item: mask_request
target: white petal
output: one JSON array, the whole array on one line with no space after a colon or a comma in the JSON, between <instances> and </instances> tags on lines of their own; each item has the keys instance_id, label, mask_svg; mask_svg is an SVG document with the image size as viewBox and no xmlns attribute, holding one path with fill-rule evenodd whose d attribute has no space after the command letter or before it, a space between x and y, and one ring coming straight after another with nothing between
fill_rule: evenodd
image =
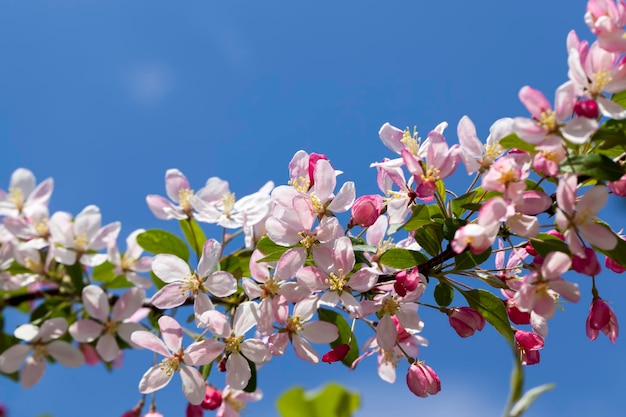
<instances>
[{"instance_id":1,"label":"white petal","mask_svg":"<svg viewBox=\"0 0 626 417\"><path fill-rule=\"evenodd\" d=\"M152 265L152 271L163 281L167 283L173 283L171 282L182 280L185 276L189 275L191 271L188 264L185 261L174 255L168 254L158 254L153 258Z\"/></svg>"},{"instance_id":2,"label":"white petal","mask_svg":"<svg viewBox=\"0 0 626 417\"><path fill-rule=\"evenodd\" d=\"M114 360L118 357L121 352L117 343L114 336L108 334L104 334L98 341L96 347L97 351L105 362L110 362Z\"/></svg>"},{"instance_id":3,"label":"white petal","mask_svg":"<svg viewBox=\"0 0 626 417\"><path fill-rule=\"evenodd\" d=\"M241 351L246 357L257 364L262 364L268 362L271 358L271 353L269 349L261 340L255 339L247 339L240 345Z\"/></svg>"},{"instance_id":4,"label":"white petal","mask_svg":"<svg viewBox=\"0 0 626 417\"><path fill-rule=\"evenodd\" d=\"M162 388L167 385L170 381L173 375L173 372L168 376L165 371L160 368L160 364L156 364L146 371L146 372L142 377L139 383L138 387L140 392L146 394L151 393Z\"/></svg>"},{"instance_id":5,"label":"white petal","mask_svg":"<svg viewBox=\"0 0 626 417\"><path fill-rule=\"evenodd\" d=\"M24 344L18 344L11 347L4 351L0 357L0 371L9 374L17 371L24 360L31 350L31 346Z\"/></svg>"},{"instance_id":6,"label":"white petal","mask_svg":"<svg viewBox=\"0 0 626 417\"><path fill-rule=\"evenodd\" d=\"M204 400L206 393L206 384L199 371L195 368L183 365L180 369L180 374L182 382L182 389L185 396L190 403L194 405L199 405Z\"/></svg>"},{"instance_id":7,"label":"white petal","mask_svg":"<svg viewBox=\"0 0 626 417\"><path fill-rule=\"evenodd\" d=\"M90 316L104 322L109 318L109 310L110 309L108 299L106 293L99 286L93 285L89 285L83 288L82 295L83 304L85 309Z\"/></svg>"},{"instance_id":8,"label":"white petal","mask_svg":"<svg viewBox=\"0 0 626 417\"><path fill-rule=\"evenodd\" d=\"M326 322L320 321L312 321L304 324L302 330L302 336L313 343L318 343L323 344L330 343L336 340L339 336L337 328L334 324Z\"/></svg>"},{"instance_id":9,"label":"white petal","mask_svg":"<svg viewBox=\"0 0 626 417\"><path fill-rule=\"evenodd\" d=\"M47 344L46 348L51 356L60 363L65 366L74 368L83 365L85 360L81 351L77 348L64 341L59 340L55 340Z\"/></svg>"},{"instance_id":10,"label":"white petal","mask_svg":"<svg viewBox=\"0 0 626 417\"><path fill-rule=\"evenodd\" d=\"M243 390L251 377L251 370L249 365L245 358L243 358L239 353L233 353L227 358L226 367L227 372L226 381L228 385L237 390Z\"/></svg>"}]
</instances>

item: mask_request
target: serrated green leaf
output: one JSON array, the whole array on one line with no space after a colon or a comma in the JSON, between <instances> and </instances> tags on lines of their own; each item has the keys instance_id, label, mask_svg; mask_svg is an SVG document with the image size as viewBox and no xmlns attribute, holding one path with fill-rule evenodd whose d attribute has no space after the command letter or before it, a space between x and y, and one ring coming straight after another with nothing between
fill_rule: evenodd
<instances>
[{"instance_id":1,"label":"serrated green leaf","mask_svg":"<svg viewBox=\"0 0 626 417\"><path fill-rule=\"evenodd\" d=\"M503 149L518 149L526 151L531 153L535 153L535 145L530 144L518 137L516 133L512 133L499 140L499 142Z\"/></svg>"},{"instance_id":2,"label":"serrated green leaf","mask_svg":"<svg viewBox=\"0 0 626 417\"><path fill-rule=\"evenodd\" d=\"M339 335L337 339L330 343L331 349L343 344L350 344L350 350L346 357L342 361L343 364L350 367L359 354L359 350L355 335L352 332L351 328L342 315L332 310L322 308L318 308L318 315L320 320L334 324L337 327Z\"/></svg>"},{"instance_id":3,"label":"serrated green leaf","mask_svg":"<svg viewBox=\"0 0 626 417\"><path fill-rule=\"evenodd\" d=\"M137 235L137 243L145 250L154 254L172 254L188 262L189 260L189 250L185 242L175 235L166 231L158 229L151 229Z\"/></svg>"},{"instance_id":4,"label":"serrated green leaf","mask_svg":"<svg viewBox=\"0 0 626 417\"><path fill-rule=\"evenodd\" d=\"M567 173L575 173L581 175L585 175L596 179L608 181L615 181L621 178L624 173L623 168L610 158L605 155L599 154L586 154L584 155L574 155L570 156L561 162L560 167L561 171Z\"/></svg>"},{"instance_id":5,"label":"serrated green leaf","mask_svg":"<svg viewBox=\"0 0 626 417\"><path fill-rule=\"evenodd\" d=\"M444 281L440 281L435 287L434 292L434 296L435 300L439 306L447 307L452 303L454 296L454 291L453 287Z\"/></svg>"},{"instance_id":6,"label":"serrated green leaf","mask_svg":"<svg viewBox=\"0 0 626 417\"><path fill-rule=\"evenodd\" d=\"M505 306L501 300L490 292L481 289L463 290L456 288L466 299L470 307L479 311L486 321L490 323L505 339L510 346L515 350L514 337L514 331L512 330Z\"/></svg>"},{"instance_id":7,"label":"serrated green leaf","mask_svg":"<svg viewBox=\"0 0 626 417\"><path fill-rule=\"evenodd\" d=\"M423 204L418 204L420 205L415 205L411 208L412 214L408 221L401 227L408 231L416 230L424 226L424 225L432 223L430 212L427 206Z\"/></svg>"},{"instance_id":8,"label":"serrated green leaf","mask_svg":"<svg viewBox=\"0 0 626 417\"><path fill-rule=\"evenodd\" d=\"M427 261L428 259L425 255L420 252L410 250L401 248L390 248L379 257L379 262L392 268L405 269L410 268L419 264Z\"/></svg>"},{"instance_id":9,"label":"serrated green leaf","mask_svg":"<svg viewBox=\"0 0 626 417\"><path fill-rule=\"evenodd\" d=\"M532 245L534 250L540 255L545 258L548 253L556 251L567 253L569 255L571 255L568 245L557 237L551 235L546 233L541 233L536 237L530 239Z\"/></svg>"},{"instance_id":10,"label":"serrated green leaf","mask_svg":"<svg viewBox=\"0 0 626 417\"><path fill-rule=\"evenodd\" d=\"M250 276L250 272L249 265L252 251L241 251L225 257L221 262L221 270L231 273L238 280L245 276Z\"/></svg>"},{"instance_id":11,"label":"serrated green leaf","mask_svg":"<svg viewBox=\"0 0 626 417\"><path fill-rule=\"evenodd\" d=\"M539 386L535 387L527 391L514 405L509 413L509 417L518 417L522 415L532 404L540 395L554 388L554 384L546 384Z\"/></svg>"},{"instance_id":12,"label":"serrated green leaf","mask_svg":"<svg viewBox=\"0 0 626 417\"><path fill-rule=\"evenodd\" d=\"M455 269L458 271L462 271L471 269L479 265L488 260L491 255L491 247L481 253L476 255L468 250L459 254L455 256Z\"/></svg>"},{"instance_id":13,"label":"serrated green leaf","mask_svg":"<svg viewBox=\"0 0 626 417\"><path fill-rule=\"evenodd\" d=\"M204 232L195 219L189 218L185 220L179 220L179 224L184 235L187 241L190 246L194 250L199 260L202 255L203 247L207 239Z\"/></svg>"}]
</instances>

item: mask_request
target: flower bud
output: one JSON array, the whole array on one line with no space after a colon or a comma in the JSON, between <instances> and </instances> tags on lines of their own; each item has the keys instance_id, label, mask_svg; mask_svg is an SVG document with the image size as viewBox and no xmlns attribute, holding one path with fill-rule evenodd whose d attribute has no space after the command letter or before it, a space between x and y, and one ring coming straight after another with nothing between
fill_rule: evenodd
<instances>
[{"instance_id":1,"label":"flower bud","mask_svg":"<svg viewBox=\"0 0 626 417\"><path fill-rule=\"evenodd\" d=\"M407 293L415 290L418 286L420 282L420 276L419 272L417 268L414 268L408 271L404 269L396 274L396 281L394 284L394 289L398 295L404 297Z\"/></svg>"},{"instance_id":2,"label":"flower bud","mask_svg":"<svg viewBox=\"0 0 626 417\"><path fill-rule=\"evenodd\" d=\"M330 364L331 363L340 361L344 359L348 354L350 350L350 346L347 344L341 344L323 355L322 357L322 361Z\"/></svg>"},{"instance_id":3,"label":"flower bud","mask_svg":"<svg viewBox=\"0 0 626 417\"><path fill-rule=\"evenodd\" d=\"M515 338L521 357L521 361L522 365L531 365L539 363L540 359L540 355L539 350L543 348L544 344L544 340L540 335L530 332L519 330L517 330L515 334Z\"/></svg>"},{"instance_id":4,"label":"flower bud","mask_svg":"<svg viewBox=\"0 0 626 417\"><path fill-rule=\"evenodd\" d=\"M85 363L89 365L93 365L100 364L101 360L95 348L89 344L83 343L79 343L78 347L82 353L85 359ZM1 413L0 416L1 417Z\"/></svg>"},{"instance_id":5,"label":"flower bud","mask_svg":"<svg viewBox=\"0 0 626 417\"><path fill-rule=\"evenodd\" d=\"M583 258L579 256L574 255L572 262L572 268L577 272L590 276L594 276L598 275L601 271L601 266L598 261L595 251L592 248L586 247L584 249L585 257Z\"/></svg>"},{"instance_id":6,"label":"flower bud","mask_svg":"<svg viewBox=\"0 0 626 417\"><path fill-rule=\"evenodd\" d=\"M526 325L530 324L531 320L531 316L530 312L523 312L519 309L515 303L514 299L510 299L508 300L503 300L506 308L509 319L515 324L520 325Z\"/></svg>"},{"instance_id":7,"label":"flower bud","mask_svg":"<svg viewBox=\"0 0 626 417\"><path fill-rule=\"evenodd\" d=\"M626 268L612 259L606 256L605 261L605 266L609 269L616 273L622 273L626 271Z\"/></svg>"},{"instance_id":8,"label":"flower bud","mask_svg":"<svg viewBox=\"0 0 626 417\"><path fill-rule=\"evenodd\" d=\"M593 341L596 339L601 330L609 339L614 344L619 334L619 327L615 313L603 299L599 298L595 298L591 304L590 311L586 323L586 333L589 339Z\"/></svg>"},{"instance_id":9,"label":"flower bud","mask_svg":"<svg viewBox=\"0 0 626 417\"><path fill-rule=\"evenodd\" d=\"M185 417L203 417L204 413L204 409L199 405L194 405L190 403L188 403L186 410L186 412Z\"/></svg>"},{"instance_id":10,"label":"flower bud","mask_svg":"<svg viewBox=\"0 0 626 417\"><path fill-rule=\"evenodd\" d=\"M438 376L433 369L421 362L415 362L410 365L406 378L407 384L412 393L413 393L417 396L424 398L429 395L433 395L437 393L441 390L441 384Z\"/></svg>"},{"instance_id":11,"label":"flower bud","mask_svg":"<svg viewBox=\"0 0 626 417\"><path fill-rule=\"evenodd\" d=\"M471 336L477 331L480 331L484 328L485 320L481 314L476 310L470 307L459 307L457 308L448 309L447 313L449 318L449 322L452 328L456 331L459 336L463 338Z\"/></svg>"},{"instance_id":12,"label":"flower bud","mask_svg":"<svg viewBox=\"0 0 626 417\"><path fill-rule=\"evenodd\" d=\"M611 192L616 195L622 197L626 196L626 175L623 175L620 179L616 181L612 181L608 182L608 187Z\"/></svg>"},{"instance_id":13,"label":"flower bud","mask_svg":"<svg viewBox=\"0 0 626 417\"><path fill-rule=\"evenodd\" d=\"M8 415L8 413L6 407L5 408L4 404L0 403L0 417L7 417Z\"/></svg>"},{"instance_id":14,"label":"flower bud","mask_svg":"<svg viewBox=\"0 0 626 417\"><path fill-rule=\"evenodd\" d=\"M352 217L349 224L365 227L368 227L374 224L378 218L382 209L383 201L382 197L379 195L366 195L358 198L354 203L351 209Z\"/></svg>"},{"instance_id":15,"label":"flower bud","mask_svg":"<svg viewBox=\"0 0 626 417\"><path fill-rule=\"evenodd\" d=\"M593 119L597 118L599 114L599 110L598 105L594 100L578 100L574 106L574 111L577 116L582 117Z\"/></svg>"},{"instance_id":16,"label":"flower bud","mask_svg":"<svg viewBox=\"0 0 626 417\"><path fill-rule=\"evenodd\" d=\"M206 389L205 399L203 401L200 405L201 408L207 410L214 410L220 407L222 403L223 398L220 390L218 390L211 386L207 386Z\"/></svg>"},{"instance_id":17,"label":"flower bud","mask_svg":"<svg viewBox=\"0 0 626 417\"><path fill-rule=\"evenodd\" d=\"M309 156L309 160L308 171L310 184L311 188L314 184L314 170L318 160L324 159L322 160L327 160L327 158L324 154L311 153Z\"/></svg>"}]
</instances>

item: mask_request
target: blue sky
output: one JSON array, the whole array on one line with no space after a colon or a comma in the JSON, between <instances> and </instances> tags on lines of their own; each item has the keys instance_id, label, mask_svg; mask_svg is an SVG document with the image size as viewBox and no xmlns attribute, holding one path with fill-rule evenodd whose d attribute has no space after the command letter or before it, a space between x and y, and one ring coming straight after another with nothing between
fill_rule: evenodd
<instances>
[{"instance_id":1,"label":"blue sky","mask_svg":"<svg viewBox=\"0 0 626 417\"><path fill-rule=\"evenodd\" d=\"M583 21L585 2L531 0L523 2L482 1L412 2L345 1L198 2L132 1L68 1L2 2L0 17L0 188L6 188L13 169L27 166L40 180L52 176L56 181L50 209L77 213L89 203L100 206L105 223L121 219L124 237L138 227L176 229L174 224L155 220L144 202L147 194L164 194L164 173L169 167L182 169L197 190L211 175L226 179L239 197L254 191L270 179L281 185L287 181L287 164L296 150L324 153L343 174L341 181L355 180L358 195L377 192L372 162L391 155L378 138L377 131L385 121L401 127L416 125L423 136L441 121L448 121L447 140L456 144L456 124L465 113L471 117L484 140L492 121L505 116L528 116L516 96L522 85L531 85L552 98L554 89L567 79L565 38L569 30L575 29L581 38L592 39ZM297 383L311 389L333 379L361 392L363 406L356 416L369 417L392 409L398 417L418 414L478 416L499 415L507 392L511 360L506 345L490 328L468 340L459 339L440 314L421 312L430 346L420 354L441 376L443 391L433 398L417 399L405 388L403 370L393 387L378 379L372 361L351 373L338 366L310 366L290 356L270 362L259 375L265 399L248 407L252 416L275 416L274 401L281 391ZM617 415L624 409L620 398L626 379L626 358L621 339L613 346L603 335L594 343L585 338L584 326L590 298L589 281L584 277L571 275L582 287L583 299L579 305L569 305L552 320L541 364L528 369L529 387L552 381L558 385L531 409L528 416L577 415ZM52 366L38 385L27 392L5 379L0 379L0 401L8 403L13 416L31 417L47 411L57 416L114 416L133 406L139 397L135 387L151 359L144 351L126 355L127 366L110 374L99 368L84 367L75 371ZM624 290L623 276L604 274L598 280L600 294L612 302L619 317L626 317L626 308L618 293ZM177 380L158 396L158 409L169 417L183 414L184 403ZM613 220L624 206L614 201L603 216ZM218 231L207 226L209 236Z\"/></svg>"}]
</instances>

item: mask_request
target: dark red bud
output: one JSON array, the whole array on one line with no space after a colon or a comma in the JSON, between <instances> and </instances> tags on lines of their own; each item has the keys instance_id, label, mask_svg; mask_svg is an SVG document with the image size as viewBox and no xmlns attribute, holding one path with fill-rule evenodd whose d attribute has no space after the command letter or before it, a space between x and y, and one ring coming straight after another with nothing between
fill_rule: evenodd
<instances>
[{"instance_id":1,"label":"dark red bud","mask_svg":"<svg viewBox=\"0 0 626 417\"><path fill-rule=\"evenodd\" d=\"M597 103L593 100L579 100L574 106L574 111L577 116L582 117L593 119L597 118L599 114L599 109Z\"/></svg>"},{"instance_id":2,"label":"dark red bud","mask_svg":"<svg viewBox=\"0 0 626 417\"><path fill-rule=\"evenodd\" d=\"M331 363L343 360L348 354L350 350L350 346L347 344L341 344L328 352L322 356L322 361L327 363Z\"/></svg>"}]
</instances>

